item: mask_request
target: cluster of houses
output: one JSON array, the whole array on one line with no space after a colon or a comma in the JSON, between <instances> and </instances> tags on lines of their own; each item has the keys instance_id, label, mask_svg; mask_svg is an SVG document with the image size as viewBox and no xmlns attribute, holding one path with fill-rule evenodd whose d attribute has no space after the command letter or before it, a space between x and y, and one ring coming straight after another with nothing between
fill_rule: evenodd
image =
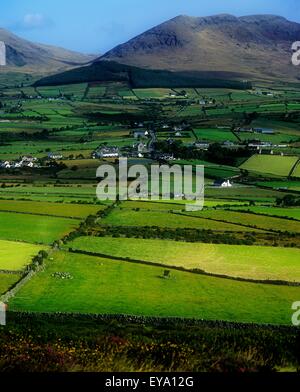
<instances>
[{"instance_id":1,"label":"cluster of houses","mask_svg":"<svg viewBox=\"0 0 300 392\"><path fill-rule=\"evenodd\" d=\"M96 150L91 155L93 159L103 159L114 158L116 159L122 156L143 158L145 154L148 154L150 150L149 149L148 143L144 143L143 141L139 141L139 142L134 144L131 148L126 151L126 149L122 149L122 153L119 148L115 146L101 146Z\"/></svg>"},{"instance_id":2,"label":"cluster of houses","mask_svg":"<svg viewBox=\"0 0 300 392\"><path fill-rule=\"evenodd\" d=\"M96 150L92 153L92 158L94 159L113 158L119 158L120 156L120 151L118 147L114 146L102 146Z\"/></svg>"},{"instance_id":3,"label":"cluster of houses","mask_svg":"<svg viewBox=\"0 0 300 392\"><path fill-rule=\"evenodd\" d=\"M1 161L0 164L0 168L7 169L22 168L29 167L27 168L39 167L38 163L37 162L37 158L29 156L24 156L15 161Z\"/></svg>"}]
</instances>

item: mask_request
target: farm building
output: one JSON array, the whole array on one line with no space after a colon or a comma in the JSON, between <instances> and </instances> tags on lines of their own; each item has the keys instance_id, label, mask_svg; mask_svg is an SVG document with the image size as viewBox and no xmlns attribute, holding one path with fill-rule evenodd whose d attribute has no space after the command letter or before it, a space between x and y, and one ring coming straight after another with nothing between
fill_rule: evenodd
<instances>
[{"instance_id":1,"label":"farm building","mask_svg":"<svg viewBox=\"0 0 300 392\"><path fill-rule=\"evenodd\" d=\"M101 148L94 152L92 155L93 158L118 158L120 154L119 152L119 148L117 147L101 147Z\"/></svg>"},{"instance_id":2,"label":"farm building","mask_svg":"<svg viewBox=\"0 0 300 392\"><path fill-rule=\"evenodd\" d=\"M214 184L215 187L227 188L232 187L232 182L231 184L230 180L223 179L219 179L215 181Z\"/></svg>"},{"instance_id":3,"label":"farm building","mask_svg":"<svg viewBox=\"0 0 300 392\"><path fill-rule=\"evenodd\" d=\"M63 155L58 153L49 153L48 156L49 159L56 160L63 159Z\"/></svg>"}]
</instances>

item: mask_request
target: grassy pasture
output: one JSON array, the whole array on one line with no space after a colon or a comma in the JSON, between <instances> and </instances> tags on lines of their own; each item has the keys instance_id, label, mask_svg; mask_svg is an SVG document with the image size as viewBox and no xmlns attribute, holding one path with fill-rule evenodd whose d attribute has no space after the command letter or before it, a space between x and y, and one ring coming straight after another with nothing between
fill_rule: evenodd
<instances>
[{"instance_id":1,"label":"grassy pasture","mask_svg":"<svg viewBox=\"0 0 300 392\"><path fill-rule=\"evenodd\" d=\"M191 274L187 272L172 271L170 279L162 279L163 268L133 264L87 256L59 252L54 255L54 260L47 265L46 269L35 276L9 302L10 309L21 311L98 313L144 315L162 317L171 316L213 320L217 319L246 322L285 324L290 324L291 314L290 305L299 295L299 288L283 286L277 286L240 282ZM52 273L59 272L69 272L74 279L61 280L53 277Z\"/></svg>"},{"instance_id":2,"label":"grassy pasture","mask_svg":"<svg viewBox=\"0 0 300 392\"><path fill-rule=\"evenodd\" d=\"M270 142L274 144L288 144L300 138L298 137L300 136L281 133L269 134L265 134L246 132L241 132L237 134L242 141L249 140L258 140L266 142Z\"/></svg>"},{"instance_id":3,"label":"grassy pasture","mask_svg":"<svg viewBox=\"0 0 300 392\"><path fill-rule=\"evenodd\" d=\"M294 190L299 190L300 192L300 181L291 181L285 180L287 181L273 181L257 182L257 185L262 186L268 187L276 189L285 189L293 191Z\"/></svg>"},{"instance_id":4,"label":"grassy pasture","mask_svg":"<svg viewBox=\"0 0 300 392\"><path fill-rule=\"evenodd\" d=\"M195 129L194 131L196 134L199 140L206 140L216 142L228 141L237 142L237 138L236 137L230 130L218 129L211 128L211 129L205 128L207 129Z\"/></svg>"},{"instance_id":5,"label":"grassy pasture","mask_svg":"<svg viewBox=\"0 0 300 392\"><path fill-rule=\"evenodd\" d=\"M0 200L0 211L8 211L35 214L53 215L56 216L78 218L84 218L88 216L96 213L101 210L105 208L104 206L83 205L79 204L66 204L46 202L34 202L22 201Z\"/></svg>"},{"instance_id":6,"label":"grassy pasture","mask_svg":"<svg viewBox=\"0 0 300 392\"><path fill-rule=\"evenodd\" d=\"M100 98L104 96L106 92L106 87L104 86L92 86L89 88L88 97L90 99L95 99Z\"/></svg>"},{"instance_id":7,"label":"grassy pasture","mask_svg":"<svg viewBox=\"0 0 300 392\"><path fill-rule=\"evenodd\" d=\"M135 89L133 90L136 96L141 99L163 99L169 97L169 93L174 94L174 91L170 90L172 89L162 88L147 88L145 89Z\"/></svg>"},{"instance_id":8,"label":"grassy pasture","mask_svg":"<svg viewBox=\"0 0 300 392\"><path fill-rule=\"evenodd\" d=\"M204 165L204 172L205 178L227 178L239 175L240 171L240 169L232 166L225 165L221 165L205 161L199 160L182 160L173 162L182 165Z\"/></svg>"},{"instance_id":9,"label":"grassy pasture","mask_svg":"<svg viewBox=\"0 0 300 392\"><path fill-rule=\"evenodd\" d=\"M246 207L240 206L242 207L236 207L236 208L240 210L250 211L255 213L258 214L263 214L275 216L292 218L300 220L300 209L295 207L291 208L285 208L269 206L256 206ZM231 207L234 209L235 207Z\"/></svg>"},{"instance_id":10,"label":"grassy pasture","mask_svg":"<svg viewBox=\"0 0 300 392\"><path fill-rule=\"evenodd\" d=\"M95 202L96 198L96 188L92 185L79 184L69 185L66 184L58 186L55 186L47 184L41 184L37 185L19 186L15 186L4 188L0 188L0 199L10 199L12 198L16 200L25 199L26 201L30 200L34 201L57 202L76 202L80 201L89 202Z\"/></svg>"},{"instance_id":11,"label":"grassy pasture","mask_svg":"<svg viewBox=\"0 0 300 392\"><path fill-rule=\"evenodd\" d=\"M35 243L49 244L58 239L59 239L77 227L79 222L72 219L43 216L32 215L16 213L0 212L0 238L5 240L30 242Z\"/></svg>"},{"instance_id":12,"label":"grassy pasture","mask_svg":"<svg viewBox=\"0 0 300 392\"><path fill-rule=\"evenodd\" d=\"M296 166L291 174L294 178L295 177L300 178L300 163L298 162L297 166Z\"/></svg>"},{"instance_id":13,"label":"grassy pasture","mask_svg":"<svg viewBox=\"0 0 300 392\"><path fill-rule=\"evenodd\" d=\"M122 202L121 206L122 208L131 209L136 209L156 211L163 211L178 210L182 210L185 208L183 203L176 203L176 200L173 200L174 202L169 203L161 201L162 202L140 201L134 201L136 200L130 201L126 201Z\"/></svg>"},{"instance_id":14,"label":"grassy pasture","mask_svg":"<svg viewBox=\"0 0 300 392\"><path fill-rule=\"evenodd\" d=\"M161 263L170 266L179 266L188 269L200 269L210 273L223 274L229 276L263 280L265 279L278 280L296 281L300 282L300 271L298 262L300 255L300 249L282 248L275 248L259 246L216 244L190 243L167 240L101 237L78 237L69 245L74 249L84 250L107 255L113 257L128 257L132 259Z\"/></svg>"},{"instance_id":15,"label":"grassy pasture","mask_svg":"<svg viewBox=\"0 0 300 392\"><path fill-rule=\"evenodd\" d=\"M30 263L33 256L37 255L39 251L43 249L47 251L47 247L39 245L28 244L26 243L8 241L0 240L0 270L6 270L17 271L21 270Z\"/></svg>"},{"instance_id":16,"label":"grassy pasture","mask_svg":"<svg viewBox=\"0 0 300 392\"><path fill-rule=\"evenodd\" d=\"M141 226L153 226L173 228L180 228L209 229L219 231L237 231L241 232L246 231L258 231L255 229L241 226L237 224L225 223L219 224L221 223L209 220L191 216L186 216L160 211L135 211L128 209L115 208L105 219L99 219L99 224L109 225L138 227Z\"/></svg>"},{"instance_id":17,"label":"grassy pasture","mask_svg":"<svg viewBox=\"0 0 300 392\"><path fill-rule=\"evenodd\" d=\"M205 196L210 198L227 199L233 199L239 201L245 201L266 202L270 202L270 203L274 202L277 197L282 197L282 193L278 191L269 189L263 189L252 186L236 186L231 188L226 188L210 187L205 189Z\"/></svg>"},{"instance_id":18,"label":"grassy pasture","mask_svg":"<svg viewBox=\"0 0 300 392\"><path fill-rule=\"evenodd\" d=\"M20 279L20 276L16 274L0 273L0 295L4 294L8 289Z\"/></svg>"},{"instance_id":19,"label":"grassy pasture","mask_svg":"<svg viewBox=\"0 0 300 392\"><path fill-rule=\"evenodd\" d=\"M296 233L300 233L300 226L299 222L277 218L269 217L258 215L238 212L234 211L220 210L205 210L201 211L184 213L190 216L213 219L219 221L223 221L232 223L250 225L257 228L264 230L268 230L287 231Z\"/></svg>"},{"instance_id":20,"label":"grassy pasture","mask_svg":"<svg viewBox=\"0 0 300 392\"><path fill-rule=\"evenodd\" d=\"M266 155L254 155L245 162L239 168L246 170L261 173L271 174L279 176L287 177L298 159L298 157L292 156L267 155Z\"/></svg>"}]
</instances>

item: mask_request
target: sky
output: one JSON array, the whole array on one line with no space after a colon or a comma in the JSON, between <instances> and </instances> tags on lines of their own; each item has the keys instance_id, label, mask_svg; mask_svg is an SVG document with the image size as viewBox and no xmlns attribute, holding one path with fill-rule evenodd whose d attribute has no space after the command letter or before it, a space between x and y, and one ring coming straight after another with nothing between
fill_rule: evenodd
<instances>
[{"instance_id":1,"label":"sky","mask_svg":"<svg viewBox=\"0 0 300 392\"><path fill-rule=\"evenodd\" d=\"M254 14L274 14L283 16L294 21L300 22L300 0L176 0L42 0L13 0L5 1L1 0L0 17L0 27L7 29L20 36L31 41L55 45L82 52L95 54L104 53L115 46L128 40L150 28L178 15L205 16L223 13L228 13L238 16Z\"/></svg>"}]
</instances>

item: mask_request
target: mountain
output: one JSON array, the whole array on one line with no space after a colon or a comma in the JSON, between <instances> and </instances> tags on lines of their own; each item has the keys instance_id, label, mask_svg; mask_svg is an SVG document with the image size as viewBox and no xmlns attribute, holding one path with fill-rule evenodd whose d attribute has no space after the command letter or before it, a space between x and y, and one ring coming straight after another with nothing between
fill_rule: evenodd
<instances>
[{"instance_id":1,"label":"mountain","mask_svg":"<svg viewBox=\"0 0 300 392\"><path fill-rule=\"evenodd\" d=\"M82 65L94 60L95 56L87 55L52 46L33 43L19 37L4 29L0 28L0 42L4 42L6 50L6 67L1 66L0 69L4 71L7 70L18 70L44 72L56 72L65 69Z\"/></svg>"},{"instance_id":2,"label":"mountain","mask_svg":"<svg viewBox=\"0 0 300 392\"><path fill-rule=\"evenodd\" d=\"M212 87L219 88L246 89L251 88L251 83L237 80L232 80L232 75L223 73L225 79L215 78L214 73L206 72L173 72L165 70L158 70L144 69L128 65L121 64L113 61L96 61L90 65L69 70L58 74L47 76L35 82L34 86L61 85L88 82L121 82L125 83L132 88L142 88L165 87L173 88L188 87L199 87L208 88Z\"/></svg>"},{"instance_id":3,"label":"mountain","mask_svg":"<svg viewBox=\"0 0 300 392\"><path fill-rule=\"evenodd\" d=\"M291 64L291 46L294 41L300 41L300 24L289 21L283 17L270 15L260 15L237 17L231 15L223 14L209 17L199 17L179 16L151 29L127 42L116 47L102 56L99 60L109 60L140 67L154 69L163 69L173 71L210 71L222 75L223 71L234 73L245 78L264 79L270 79L295 78L299 77L299 69Z\"/></svg>"}]
</instances>

